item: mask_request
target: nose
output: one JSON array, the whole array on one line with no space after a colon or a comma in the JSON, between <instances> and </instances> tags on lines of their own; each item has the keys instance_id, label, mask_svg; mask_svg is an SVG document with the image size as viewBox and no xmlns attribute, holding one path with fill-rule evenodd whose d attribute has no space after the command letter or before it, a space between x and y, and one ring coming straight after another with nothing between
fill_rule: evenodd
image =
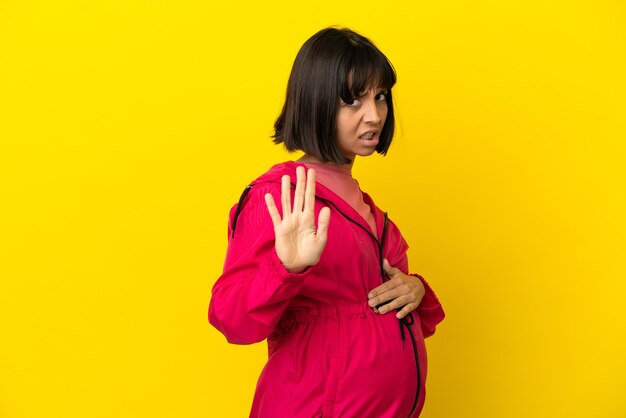
<instances>
[{"instance_id":1,"label":"nose","mask_svg":"<svg viewBox=\"0 0 626 418\"><path fill-rule=\"evenodd\" d=\"M378 107L378 102L374 99L370 99L366 101L364 108L365 113L363 118L364 122L378 125L381 121L380 109Z\"/></svg>"}]
</instances>

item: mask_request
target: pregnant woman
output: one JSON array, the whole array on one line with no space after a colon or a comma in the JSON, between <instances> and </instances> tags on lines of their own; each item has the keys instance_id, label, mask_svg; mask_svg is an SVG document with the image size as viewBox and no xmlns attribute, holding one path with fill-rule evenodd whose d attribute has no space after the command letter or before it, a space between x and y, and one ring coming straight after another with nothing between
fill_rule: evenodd
<instances>
[{"instance_id":1,"label":"pregnant woman","mask_svg":"<svg viewBox=\"0 0 626 418\"><path fill-rule=\"evenodd\" d=\"M248 185L230 213L228 249L222 276L214 283L208 319L233 344L249 344L268 339L269 358L258 380L250 417L418 417L424 404L427 361L424 338L432 335L445 316L439 300L422 276L408 273L407 244L397 227L361 188L351 174L356 158L387 153L394 134L392 90L396 80L395 71L385 55L366 38L348 29L325 28L306 41L297 56L289 79L284 107L275 124L274 143L282 143L289 150L305 153L299 160L279 163Z\"/></svg>"}]
</instances>

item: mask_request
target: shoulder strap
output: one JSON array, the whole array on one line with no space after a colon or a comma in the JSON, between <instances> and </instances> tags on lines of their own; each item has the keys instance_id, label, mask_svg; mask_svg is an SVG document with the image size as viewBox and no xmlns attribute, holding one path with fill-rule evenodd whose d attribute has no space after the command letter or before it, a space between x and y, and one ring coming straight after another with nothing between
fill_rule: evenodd
<instances>
[{"instance_id":1,"label":"shoulder strap","mask_svg":"<svg viewBox=\"0 0 626 418\"><path fill-rule=\"evenodd\" d=\"M242 208L243 203L247 195L252 188L252 185L247 185L249 186L246 186L239 199L233 220L232 225L232 229L231 238L234 238L235 234L235 230L238 217Z\"/></svg>"}]
</instances>

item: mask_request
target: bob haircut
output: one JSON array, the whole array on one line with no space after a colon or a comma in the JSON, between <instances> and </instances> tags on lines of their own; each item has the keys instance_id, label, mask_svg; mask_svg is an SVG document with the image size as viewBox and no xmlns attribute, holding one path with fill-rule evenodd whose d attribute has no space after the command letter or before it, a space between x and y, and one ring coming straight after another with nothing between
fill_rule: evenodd
<instances>
[{"instance_id":1,"label":"bob haircut","mask_svg":"<svg viewBox=\"0 0 626 418\"><path fill-rule=\"evenodd\" d=\"M384 88L388 112L376 149L379 154L385 155L392 141L395 124L391 89L396 81L395 70L387 58L371 41L347 28L335 28L331 27L320 30L305 42L296 56L288 82L285 102L282 110L274 125L275 132L272 137L275 144L283 143L288 151L300 150L324 162L346 164L352 161L343 155L337 145L336 132L336 117L340 104L340 99L349 104L364 92L372 88Z\"/></svg>"}]
</instances>

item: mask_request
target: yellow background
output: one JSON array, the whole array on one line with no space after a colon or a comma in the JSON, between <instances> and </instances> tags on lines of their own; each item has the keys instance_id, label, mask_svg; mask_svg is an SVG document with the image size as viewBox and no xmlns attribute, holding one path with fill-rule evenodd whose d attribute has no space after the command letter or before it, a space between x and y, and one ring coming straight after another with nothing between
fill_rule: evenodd
<instances>
[{"instance_id":1,"label":"yellow background","mask_svg":"<svg viewBox=\"0 0 626 418\"><path fill-rule=\"evenodd\" d=\"M281 107L289 70L300 45L316 31L329 25L346 25L370 37L394 62L399 79L395 93L399 130L389 155L356 161L354 176L399 225L410 244L411 268L431 281L448 314L429 344L428 394L424 418L626 417L626 168L626 7L624 1L321 1L304 3L114 0L100 1L0 1L0 417L247 417L256 379L265 359L266 345L232 346L205 321L211 286L220 273L226 244L227 213L246 184L277 161L298 158L271 144L272 125Z\"/></svg>"}]
</instances>

